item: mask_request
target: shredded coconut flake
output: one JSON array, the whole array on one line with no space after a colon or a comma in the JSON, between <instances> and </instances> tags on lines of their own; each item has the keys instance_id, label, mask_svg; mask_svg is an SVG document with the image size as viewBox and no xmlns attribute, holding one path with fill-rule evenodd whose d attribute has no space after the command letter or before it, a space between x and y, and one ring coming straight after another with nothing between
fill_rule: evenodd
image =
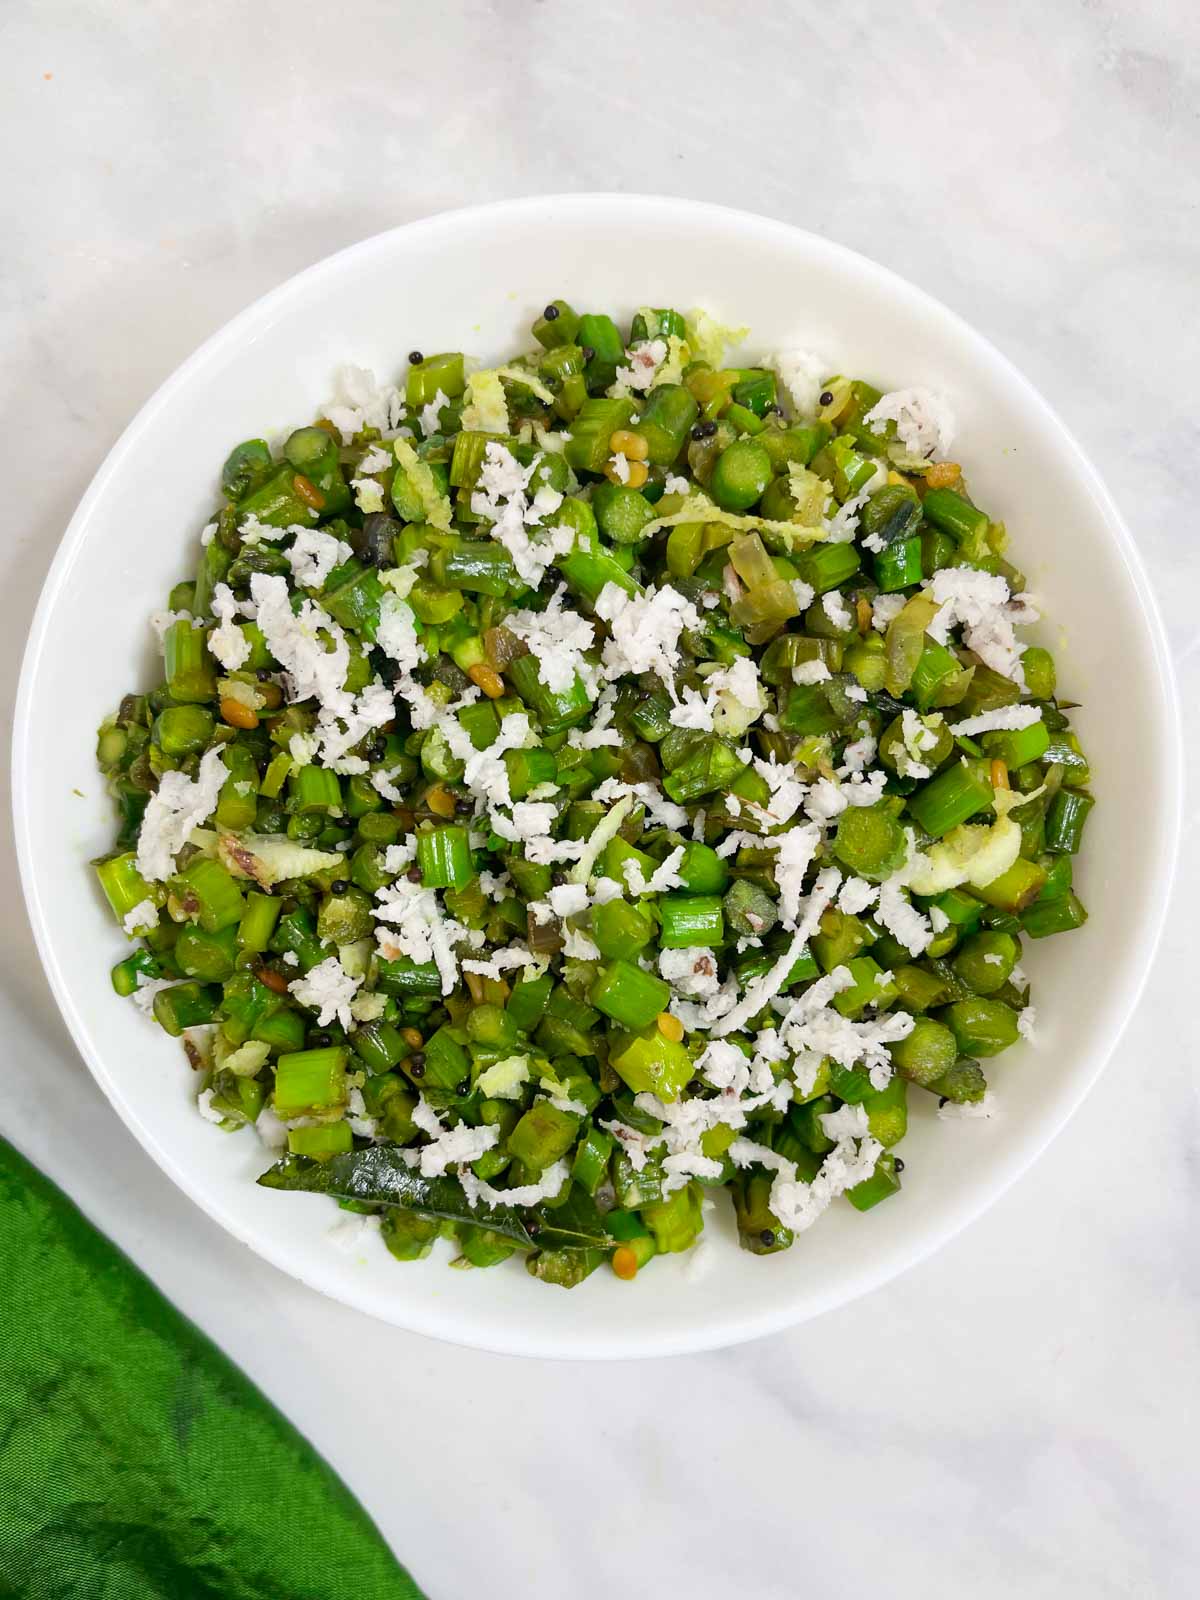
<instances>
[{"instance_id":1,"label":"shredded coconut flake","mask_svg":"<svg viewBox=\"0 0 1200 1600\"><path fill-rule=\"evenodd\" d=\"M678 870L684 854L685 846L677 846L655 870L648 879L644 878L639 863L631 858L622 863L622 871L632 893L638 896L661 894L671 889L684 886Z\"/></svg>"},{"instance_id":2,"label":"shredded coconut flake","mask_svg":"<svg viewBox=\"0 0 1200 1600\"><path fill-rule=\"evenodd\" d=\"M468 1202L474 1210L481 1202L489 1208L500 1206L530 1207L557 1197L570 1175L568 1163L562 1159L548 1166L536 1182L502 1190L495 1188L468 1170L461 1170L459 1176Z\"/></svg>"},{"instance_id":3,"label":"shredded coconut flake","mask_svg":"<svg viewBox=\"0 0 1200 1600\"><path fill-rule=\"evenodd\" d=\"M903 890L895 880L889 880L881 886L876 914L878 921L915 957L924 952L932 941L933 931L927 918L911 904Z\"/></svg>"},{"instance_id":4,"label":"shredded coconut flake","mask_svg":"<svg viewBox=\"0 0 1200 1600\"><path fill-rule=\"evenodd\" d=\"M432 961L437 965L444 995L452 992L458 976L455 948L468 939L468 930L446 916L438 902L436 892L401 876L392 884L376 891L375 919L389 926L375 930L380 953L388 960L404 958L421 965Z\"/></svg>"},{"instance_id":5,"label":"shredded coconut flake","mask_svg":"<svg viewBox=\"0 0 1200 1600\"><path fill-rule=\"evenodd\" d=\"M286 671L291 700L298 701L311 698L336 709L350 702L343 687L349 664L349 649L340 626L311 600L305 600L294 614L287 584L282 576L256 573L251 576L251 594L257 608L257 621L270 651Z\"/></svg>"},{"instance_id":6,"label":"shredded coconut flake","mask_svg":"<svg viewBox=\"0 0 1200 1600\"><path fill-rule=\"evenodd\" d=\"M829 621L837 628L848 631L853 625L853 617L850 610L839 591L831 590L822 596L822 608Z\"/></svg>"},{"instance_id":7,"label":"shredded coconut flake","mask_svg":"<svg viewBox=\"0 0 1200 1600\"><path fill-rule=\"evenodd\" d=\"M135 906L123 919L122 926L124 932L132 937L148 932L155 928L158 922L158 911L153 901L148 897Z\"/></svg>"},{"instance_id":8,"label":"shredded coconut flake","mask_svg":"<svg viewBox=\"0 0 1200 1600\"><path fill-rule=\"evenodd\" d=\"M306 975L288 984L289 990L300 1004L318 1012L318 1026L326 1026L336 1019L347 1030L352 1029L354 1020L351 1006L363 979L351 977L344 969L338 957L332 956L313 967Z\"/></svg>"},{"instance_id":9,"label":"shredded coconut flake","mask_svg":"<svg viewBox=\"0 0 1200 1600\"><path fill-rule=\"evenodd\" d=\"M872 606L872 627L879 632L885 632L887 628L908 602L903 594L880 594L874 600Z\"/></svg>"},{"instance_id":10,"label":"shredded coconut flake","mask_svg":"<svg viewBox=\"0 0 1200 1600\"><path fill-rule=\"evenodd\" d=\"M152 613L150 620L152 628L158 639L162 641L166 632L176 623L181 621L189 623L193 628L203 625L186 610L162 610Z\"/></svg>"},{"instance_id":11,"label":"shredded coconut flake","mask_svg":"<svg viewBox=\"0 0 1200 1600\"><path fill-rule=\"evenodd\" d=\"M250 643L235 619L240 615L254 615L257 609L253 602L239 602L226 583L216 583L210 605L219 625L208 634L207 646L210 652L229 673L243 668L251 653Z\"/></svg>"},{"instance_id":12,"label":"shredded coconut flake","mask_svg":"<svg viewBox=\"0 0 1200 1600\"><path fill-rule=\"evenodd\" d=\"M221 1124L225 1119L225 1114L213 1106L214 1090L210 1087L199 1092L196 1101L196 1108L203 1119L214 1124Z\"/></svg>"},{"instance_id":13,"label":"shredded coconut flake","mask_svg":"<svg viewBox=\"0 0 1200 1600\"><path fill-rule=\"evenodd\" d=\"M595 606L596 614L610 626L611 636L605 643L603 653L604 669L609 678L652 672L672 687L678 662L678 642L683 629L700 629L701 620L694 606L668 584L645 595L632 597L612 582L602 589Z\"/></svg>"},{"instance_id":14,"label":"shredded coconut flake","mask_svg":"<svg viewBox=\"0 0 1200 1600\"><path fill-rule=\"evenodd\" d=\"M1016 704L1001 707L963 719L953 725L953 731L956 736L974 737L987 731L1002 731L1023 729L1041 720L1042 712L1040 706Z\"/></svg>"},{"instance_id":15,"label":"shredded coconut flake","mask_svg":"<svg viewBox=\"0 0 1200 1600\"><path fill-rule=\"evenodd\" d=\"M430 1135L431 1143L416 1151L404 1150L404 1159L426 1177L443 1176L450 1166L465 1167L499 1142L499 1129L493 1125L472 1128L463 1124L448 1130L434 1109L421 1097L413 1113L413 1120L420 1129ZM474 1177L464 1171L459 1174L467 1190L467 1180Z\"/></svg>"},{"instance_id":16,"label":"shredded coconut flake","mask_svg":"<svg viewBox=\"0 0 1200 1600\"><path fill-rule=\"evenodd\" d=\"M664 948L659 955L659 973L680 994L691 999L704 999L716 994L719 988L717 960L713 951L707 947Z\"/></svg>"},{"instance_id":17,"label":"shredded coconut flake","mask_svg":"<svg viewBox=\"0 0 1200 1600\"><path fill-rule=\"evenodd\" d=\"M565 590L560 587L542 612L519 610L505 617L505 626L527 645L536 662L539 680L557 694L571 688L577 675L581 677L593 698L597 692L596 672L584 658L584 652L592 648L595 636L594 626L578 613L564 607Z\"/></svg>"},{"instance_id":18,"label":"shredded coconut flake","mask_svg":"<svg viewBox=\"0 0 1200 1600\"><path fill-rule=\"evenodd\" d=\"M492 536L507 549L521 578L531 587L538 588L551 561L574 548L574 530L568 525L541 530L545 517L554 513L562 503L562 494L544 485L536 491L531 502L526 494L534 468L522 466L505 446L493 440L487 444L477 487L471 498L471 511L491 524Z\"/></svg>"},{"instance_id":19,"label":"shredded coconut flake","mask_svg":"<svg viewBox=\"0 0 1200 1600\"><path fill-rule=\"evenodd\" d=\"M774 368L788 392L797 418L808 421L816 417L819 407L819 398L829 365L821 357L803 349L793 348L779 352L768 363Z\"/></svg>"},{"instance_id":20,"label":"shredded coconut flake","mask_svg":"<svg viewBox=\"0 0 1200 1600\"><path fill-rule=\"evenodd\" d=\"M138 987L133 991L132 998L137 1008L147 1017L153 1016L153 1001L160 992L175 987L180 980L166 979L149 979L145 974L137 973Z\"/></svg>"},{"instance_id":21,"label":"shredded coconut flake","mask_svg":"<svg viewBox=\"0 0 1200 1600\"><path fill-rule=\"evenodd\" d=\"M796 1167L777 1153L748 1139L739 1138L730 1146L729 1155L737 1166L761 1165L774 1173L769 1200L770 1209L783 1225L797 1232L808 1229L839 1195L871 1175L883 1148L878 1141L868 1135L859 1140L849 1134L839 1139L810 1184L797 1178Z\"/></svg>"},{"instance_id":22,"label":"shredded coconut flake","mask_svg":"<svg viewBox=\"0 0 1200 1600\"><path fill-rule=\"evenodd\" d=\"M140 827L136 857L137 870L147 882L163 881L173 874L175 857L196 830L214 811L222 786L229 775L219 748L212 748L203 755L195 781L177 770L162 773L157 791L150 797Z\"/></svg>"},{"instance_id":23,"label":"shredded coconut flake","mask_svg":"<svg viewBox=\"0 0 1200 1600\"><path fill-rule=\"evenodd\" d=\"M643 393L655 383L659 369L668 358L668 343L659 337L652 340L640 342L629 350L629 365L616 367L615 382L608 392L615 397L626 397L632 392Z\"/></svg>"},{"instance_id":24,"label":"shredded coconut flake","mask_svg":"<svg viewBox=\"0 0 1200 1600\"><path fill-rule=\"evenodd\" d=\"M953 441L954 421L951 411L943 398L927 388L914 387L886 393L862 419L867 426L894 422L896 435L908 456L917 461L946 453Z\"/></svg>"},{"instance_id":25,"label":"shredded coconut flake","mask_svg":"<svg viewBox=\"0 0 1200 1600\"><path fill-rule=\"evenodd\" d=\"M353 553L349 544L320 529L296 528L293 542L286 553L296 584L300 587L316 589L322 587L335 567L350 559Z\"/></svg>"},{"instance_id":26,"label":"shredded coconut flake","mask_svg":"<svg viewBox=\"0 0 1200 1600\"><path fill-rule=\"evenodd\" d=\"M420 410L419 421L423 436L427 439L439 430L440 423L439 419L442 408L449 404L449 397L438 387L433 399ZM501 431L507 431L507 416L505 416L505 425Z\"/></svg>"},{"instance_id":27,"label":"shredded coconut flake","mask_svg":"<svg viewBox=\"0 0 1200 1600\"><path fill-rule=\"evenodd\" d=\"M987 1120L997 1114L997 1103L993 1094L989 1089L979 1101L958 1103L948 1101L939 1107L937 1115L940 1120Z\"/></svg>"},{"instance_id":28,"label":"shredded coconut flake","mask_svg":"<svg viewBox=\"0 0 1200 1600\"><path fill-rule=\"evenodd\" d=\"M327 408L326 414L342 435L343 444L349 444L355 434L368 427L377 428L384 437L389 437L398 429L404 412L404 398L394 386L377 384L373 374L367 369L349 365L341 368L335 391L334 403Z\"/></svg>"},{"instance_id":29,"label":"shredded coconut flake","mask_svg":"<svg viewBox=\"0 0 1200 1600\"><path fill-rule=\"evenodd\" d=\"M926 588L940 608L926 630L935 641L946 644L952 626L961 626L965 644L991 669L1011 679L1023 688L1025 683L1020 657L1026 646L1016 638L1014 627L1037 620L1038 613L1027 600L1014 601L1004 576L966 568L944 568L933 576Z\"/></svg>"}]
</instances>

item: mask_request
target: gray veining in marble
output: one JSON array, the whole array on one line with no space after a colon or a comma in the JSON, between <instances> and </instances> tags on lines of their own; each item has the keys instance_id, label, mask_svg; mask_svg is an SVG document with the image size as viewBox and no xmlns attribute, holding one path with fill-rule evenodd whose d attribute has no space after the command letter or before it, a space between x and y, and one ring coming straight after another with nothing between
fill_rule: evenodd
<instances>
[{"instance_id":1,"label":"gray veining in marble","mask_svg":"<svg viewBox=\"0 0 1200 1600\"><path fill-rule=\"evenodd\" d=\"M806 5L494 3L314 5L9 0L0 19L4 226L0 241L0 438L7 509L0 547L0 671L13 686L28 616L62 526L103 455L139 403L202 338L267 287L326 253L382 228L448 206L537 191L613 188L694 195L773 214L857 247L926 287L986 333L1047 393L1103 470L1133 525L1159 594L1178 667L1194 755L1200 676L1200 559L1195 512L1200 22L1184 0ZM1109 1600L1195 1593L1200 1279L1193 925L1177 909L1145 1001L1109 1073L1054 1149L988 1216L934 1259L871 1298L752 1348L618 1370L508 1361L411 1339L317 1298L225 1238L135 1147L74 1055L15 910L3 962L4 1062L0 1122L297 1421L359 1494L434 1599L597 1600L616 1594L788 1600L801 1594ZM1200 861L1192 799L1180 882L1195 889ZM428 1476L401 1469L395 1435L415 1440ZM18 894L6 859L5 903Z\"/></svg>"}]
</instances>

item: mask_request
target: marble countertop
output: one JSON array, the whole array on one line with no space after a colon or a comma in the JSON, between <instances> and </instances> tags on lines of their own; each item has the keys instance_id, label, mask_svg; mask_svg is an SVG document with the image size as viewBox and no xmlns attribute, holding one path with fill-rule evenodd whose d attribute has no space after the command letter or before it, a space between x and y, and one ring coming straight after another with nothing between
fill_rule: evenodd
<instances>
[{"instance_id":1,"label":"marble countertop","mask_svg":"<svg viewBox=\"0 0 1200 1600\"><path fill-rule=\"evenodd\" d=\"M281 278L359 237L445 207L543 190L609 189L675 193L737 204L826 233L918 281L993 339L1050 397L1102 470L1132 524L1161 599L1192 732L1200 689L1200 554L1194 512L1196 284L1200 279L1200 23L1188 5L1018 0L1003 9L923 0L908 8L782 4L750 13L712 4L461 3L421 8L369 0L349 14L304 0L116 7L93 0L9 0L2 18L5 229L0 237L0 451L8 512L0 542L0 667L10 703L28 618L60 532L101 458L142 400L208 332ZM980 1223L899 1282L816 1322L741 1350L619 1368L523 1362L436 1346L322 1300L241 1249L175 1190L126 1133L73 1051L15 908L0 977L6 1054L0 1123L306 1431L360 1497L433 1599L598 1600L619 1593L787 1600L800 1593L1100 1599L1191 1594L1200 1557L1194 1434L1200 1395L1193 919L1176 906L1150 987L1107 1075L1055 1147ZM1179 883L1196 887L1200 860L1192 798ZM2 863L4 903L20 907L10 848ZM414 1474L396 1439L418 1441Z\"/></svg>"}]
</instances>

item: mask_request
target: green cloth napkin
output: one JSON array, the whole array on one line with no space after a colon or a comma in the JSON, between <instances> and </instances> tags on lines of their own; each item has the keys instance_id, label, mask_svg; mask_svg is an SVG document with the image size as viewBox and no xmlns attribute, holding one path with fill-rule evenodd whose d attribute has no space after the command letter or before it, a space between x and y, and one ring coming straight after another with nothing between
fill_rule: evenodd
<instances>
[{"instance_id":1,"label":"green cloth napkin","mask_svg":"<svg viewBox=\"0 0 1200 1600\"><path fill-rule=\"evenodd\" d=\"M0 1597L40 1600L421 1600L420 1591L393 1558L359 1503L309 1445L245 1378L54 1186L0 1138Z\"/></svg>"}]
</instances>

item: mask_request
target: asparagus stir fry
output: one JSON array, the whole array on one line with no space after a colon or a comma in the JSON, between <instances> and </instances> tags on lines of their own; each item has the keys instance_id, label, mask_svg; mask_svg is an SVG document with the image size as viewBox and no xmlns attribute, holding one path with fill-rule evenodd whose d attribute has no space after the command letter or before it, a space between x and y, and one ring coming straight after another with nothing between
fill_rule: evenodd
<instances>
[{"instance_id":1,"label":"asparagus stir fry","mask_svg":"<svg viewBox=\"0 0 1200 1600\"><path fill-rule=\"evenodd\" d=\"M747 1251L781 1252L840 1196L864 1212L899 1192L910 1094L955 1115L988 1110L987 1061L1032 1031L1023 944L1084 924L1071 873L1092 804L1087 761L1056 692L1054 660L1016 631L1037 618L998 522L974 502L949 451L951 419L936 394L837 376L800 350L748 367L725 364L732 334L701 313L642 309L629 328L554 300L532 325L537 351L475 371L459 352L412 354L400 389L348 369L337 403L275 450L253 438L231 451L193 579L179 583L159 616L163 677L102 725L98 756L121 815L115 850L94 865L114 916L137 948L113 969L113 984L183 1043L200 1083L199 1112L227 1131L252 1125L277 1157L262 1185L325 1194L378 1221L390 1252L409 1261L449 1237L461 1266L489 1267L519 1252L533 1277L571 1287L606 1262L621 1279L698 1240L706 1207L726 1191Z\"/></svg>"}]
</instances>

